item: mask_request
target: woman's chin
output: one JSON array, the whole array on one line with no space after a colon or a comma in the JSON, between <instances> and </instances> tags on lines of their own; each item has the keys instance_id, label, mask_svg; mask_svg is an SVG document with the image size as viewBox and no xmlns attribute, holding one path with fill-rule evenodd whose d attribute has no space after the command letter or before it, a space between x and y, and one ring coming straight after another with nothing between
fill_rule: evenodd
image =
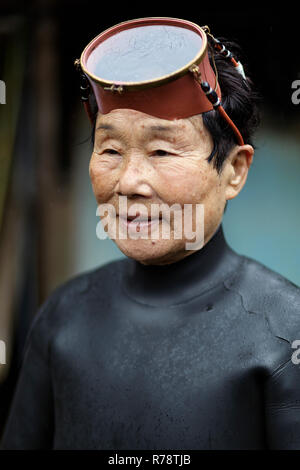
<instances>
[{"instance_id":1,"label":"woman's chin","mask_svg":"<svg viewBox=\"0 0 300 470\"><path fill-rule=\"evenodd\" d=\"M146 239L139 239L135 240L131 239L118 239L114 241L123 254L140 262L143 264L162 264L171 263L179 252L184 251L182 240Z\"/></svg>"}]
</instances>

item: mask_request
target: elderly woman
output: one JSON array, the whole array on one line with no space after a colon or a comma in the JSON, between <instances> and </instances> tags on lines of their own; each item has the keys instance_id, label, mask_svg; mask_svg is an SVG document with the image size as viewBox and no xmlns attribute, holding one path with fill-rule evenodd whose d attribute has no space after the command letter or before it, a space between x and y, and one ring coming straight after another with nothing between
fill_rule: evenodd
<instances>
[{"instance_id":1,"label":"elderly woman","mask_svg":"<svg viewBox=\"0 0 300 470\"><path fill-rule=\"evenodd\" d=\"M76 277L58 288L42 306L31 328L22 368L2 443L4 449L294 449L300 447L300 374L295 346L300 335L300 289L287 280L253 260L235 253L226 243L221 226L227 201L236 197L245 184L254 153L251 138L258 121L255 96L249 79L228 44L215 39L208 29L183 20L160 18L125 22L101 34L85 50L81 57L80 68L93 93L82 97L94 126L94 147L89 167L92 186L105 230L127 257Z\"/></svg>"}]
</instances>

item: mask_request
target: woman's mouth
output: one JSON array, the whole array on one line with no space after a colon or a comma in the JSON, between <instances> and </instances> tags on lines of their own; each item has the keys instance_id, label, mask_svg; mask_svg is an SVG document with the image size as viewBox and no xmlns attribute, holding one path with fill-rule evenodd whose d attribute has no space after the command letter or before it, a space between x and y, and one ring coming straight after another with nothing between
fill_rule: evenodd
<instances>
[{"instance_id":1,"label":"woman's mouth","mask_svg":"<svg viewBox=\"0 0 300 470\"><path fill-rule=\"evenodd\" d=\"M161 217L155 217L139 216L119 215L119 219L122 225L130 230L132 230L135 232L146 231L150 228L160 223Z\"/></svg>"}]
</instances>

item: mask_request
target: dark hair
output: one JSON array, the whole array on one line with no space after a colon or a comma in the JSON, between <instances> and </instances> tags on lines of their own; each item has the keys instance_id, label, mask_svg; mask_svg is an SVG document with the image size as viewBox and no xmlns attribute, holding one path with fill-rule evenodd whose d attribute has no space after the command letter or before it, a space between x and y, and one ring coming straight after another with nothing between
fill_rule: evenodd
<instances>
[{"instance_id":1,"label":"dark hair","mask_svg":"<svg viewBox=\"0 0 300 470\"><path fill-rule=\"evenodd\" d=\"M252 137L260 122L260 114L258 106L260 98L259 94L254 89L253 84L246 71L247 80L244 79L231 62L213 49L212 45L209 44L208 51L210 62L213 68L216 67L218 75L218 80L222 94L221 103L224 109L241 133L244 141L247 144L253 145ZM204 124L213 138L214 146L213 150L207 161L212 162L219 174L230 151L236 143L236 137L231 128L217 110L213 110L202 114ZM219 39L226 48L230 50L237 61L241 60L241 51L238 45L225 39L221 38Z\"/></svg>"},{"instance_id":2,"label":"dark hair","mask_svg":"<svg viewBox=\"0 0 300 470\"><path fill-rule=\"evenodd\" d=\"M241 133L245 143L253 145L252 137L260 122L260 116L258 104L260 98L259 94L255 91L251 80L247 75L247 81L237 72L233 64L219 53L215 51L209 40L208 52L210 62L213 68L217 69L219 83L222 95L221 103L224 109ZM217 110L212 110L202 114L204 124L212 136L214 144L213 150L207 160L212 162L218 173L221 173L223 165L230 151L236 143L236 138L233 130ZM232 52L234 57L237 61L241 60L241 52L240 48L236 43L220 38L223 45ZM92 133L92 142L94 145L94 136L97 111L97 106L94 95L91 93L90 100L91 109L95 117Z\"/></svg>"}]
</instances>

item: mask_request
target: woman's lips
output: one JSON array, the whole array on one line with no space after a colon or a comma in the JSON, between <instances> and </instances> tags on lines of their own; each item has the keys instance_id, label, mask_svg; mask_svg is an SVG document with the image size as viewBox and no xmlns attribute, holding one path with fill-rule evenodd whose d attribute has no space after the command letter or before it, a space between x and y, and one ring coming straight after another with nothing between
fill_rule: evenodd
<instances>
[{"instance_id":1,"label":"woman's lips","mask_svg":"<svg viewBox=\"0 0 300 470\"><path fill-rule=\"evenodd\" d=\"M161 219L160 217L150 218L152 217L130 216L124 215L126 216L119 215L119 220L120 218L121 223L129 229L133 229L138 232L141 230L146 230L154 225L159 223Z\"/></svg>"}]
</instances>

